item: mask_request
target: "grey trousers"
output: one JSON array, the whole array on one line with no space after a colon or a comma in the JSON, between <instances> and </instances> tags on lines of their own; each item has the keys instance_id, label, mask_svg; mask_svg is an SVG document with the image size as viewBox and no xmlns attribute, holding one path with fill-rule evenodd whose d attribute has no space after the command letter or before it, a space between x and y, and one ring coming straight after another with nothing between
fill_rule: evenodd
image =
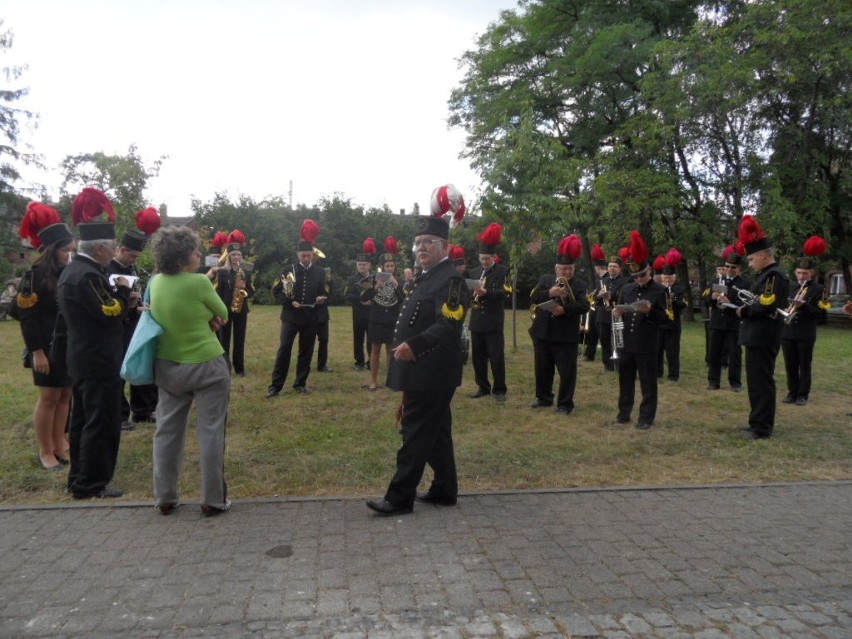
<instances>
[{"instance_id":1,"label":"grey trousers","mask_svg":"<svg viewBox=\"0 0 852 639\"><path fill-rule=\"evenodd\" d=\"M201 473L201 503L219 509L226 509L230 507L224 473L225 430L229 405L230 375L227 362L223 356L206 362L194 364L174 362L158 358L155 364L155 380L159 390L156 426L153 445L153 475L156 506L179 503L179 476L183 459L189 414L194 399L197 407L197 433Z\"/></svg>"}]
</instances>

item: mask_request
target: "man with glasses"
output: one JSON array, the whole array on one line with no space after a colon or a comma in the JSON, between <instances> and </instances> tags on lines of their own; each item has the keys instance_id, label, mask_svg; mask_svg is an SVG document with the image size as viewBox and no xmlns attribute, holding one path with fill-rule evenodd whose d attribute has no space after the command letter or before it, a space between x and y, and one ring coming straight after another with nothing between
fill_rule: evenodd
<instances>
[{"instance_id":1,"label":"man with glasses","mask_svg":"<svg viewBox=\"0 0 852 639\"><path fill-rule=\"evenodd\" d=\"M129 305L130 293L129 280L122 276L116 277L114 289L107 278L107 267L116 250L113 206L101 191L87 187L77 197L72 206L72 217L79 230L81 239L76 257L63 270L58 283L58 303L60 312L55 339L60 344L67 344L67 366L73 385L73 399L69 430L70 456L71 461L67 487L74 499L121 497L125 491L108 486L114 475L121 434L120 426L121 416L119 397L123 383L119 374L123 355L123 324ZM105 212L111 221L103 222L91 221Z\"/></svg>"},{"instance_id":2,"label":"man with glasses","mask_svg":"<svg viewBox=\"0 0 852 639\"><path fill-rule=\"evenodd\" d=\"M634 231L631 235L630 256L628 266L633 281L621 288L618 303L612 312L613 322L620 319L624 322L623 335L624 348L618 349L619 396L616 424L622 425L630 422L635 396L635 382L638 375L642 397L636 428L644 431L653 425L657 408L657 377L656 370L659 326L668 321L665 304L665 288L653 281L651 265L648 261L648 249L638 232Z\"/></svg>"},{"instance_id":3,"label":"man with glasses","mask_svg":"<svg viewBox=\"0 0 852 639\"><path fill-rule=\"evenodd\" d=\"M448 223L435 215L418 217L414 250L421 270L409 295L404 301L395 328L391 360L386 383L392 390L403 391L400 424L403 441L396 458L396 471L383 498L367 501L367 506L380 515L387 516L411 513L415 499L435 505L451 506L457 503L458 484L453 447L451 401L462 380L463 361L461 345L462 329L469 298L466 282L456 271L448 255ZM416 490L428 462L435 474L428 492L420 493Z\"/></svg>"},{"instance_id":4,"label":"man with glasses","mask_svg":"<svg viewBox=\"0 0 852 639\"><path fill-rule=\"evenodd\" d=\"M728 361L728 379L731 389L735 392L742 392L742 350L738 343L740 324L736 311L740 303L735 288L748 290L752 282L741 275L743 257L732 249L725 256L725 271L724 290L711 292L709 303L716 308L711 308L710 323L708 378L708 390L719 390L721 385L722 363Z\"/></svg>"}]
</instances>

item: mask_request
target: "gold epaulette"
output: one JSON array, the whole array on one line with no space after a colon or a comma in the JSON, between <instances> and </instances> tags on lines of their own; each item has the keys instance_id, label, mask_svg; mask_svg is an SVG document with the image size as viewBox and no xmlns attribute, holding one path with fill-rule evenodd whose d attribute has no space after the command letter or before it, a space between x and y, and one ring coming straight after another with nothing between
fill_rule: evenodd
<instances>
[{"instance_id":1,"label":"gold epaulette","mask_svg":"<svg viewBox=\"0 0 852 639\"><path fill-rule=\"evenodd\" d=\"M463 278L455 277L450 280L447 301L442 305L441 312L444 317L458 321L462 321L465 316L465 310L462 299L462 294L466 289L466 285Z\"/></svg>"},{"instance_id":2,"label":"gold epaulette","mask_svg":"<svg viewBox=\"0 0 852 639\"><path fill-rule=\"evenodd\" d=\"M120 315L122 313L123 309L122 305L119 300L112 299L110 303L102 304L102 312L106 315L112 317Z\"/></svg>"},{"instance_id":3,"label":"gold epaulette","mask_svg":"<svg viewBox=\"0 0 852 639\"><path fill-rule=\"evenodd\" d=\"M776 295L774 293L770 294L764 294L766 293L760 295L759 300L760 304L764 306L770 306L775 303L776 299Z\"/></svg>"},{"instance_id":4,"label":"gold epaulette","mask_svg":"<svg viewBox=\"0 0 852 639\"><path fill-rule=\"evenodd\" d=\"M675 317L675 315L673 309L667 309L666 312L667 318L668 316L669 321L674 321Z\"/></svg>"},{"instance_id":5,"label":"gold epaulette","mask_svg":"<svg viewBox=\"0 0 852 639\"><path fill-rule=\"evenodd\" d=\"M512 285L509 283L503 283L503 288L506 293L512 293L513 289Z\"/></svg>"},{"instance_id":6,"label":"gold epaulette","mask_svg":"<svg viewBox=\"0 0 852 639\"><path fill-rule=\"evenodd\" d=\"M711 288L709 287L703 291L702 296L707 297L711 295Z\"/></svg>"},{"instance_id":7,"label":"gold epaulette","mask_svg":"<svg viewBox=\"0 0 852 639\"><path fill-rule=\"evenodd\" d=\"M19 293L16 298L16 303L18 307L23 309L27 309L31 308L37 304L38 300L38 295L34 292L29 294Z\"/></svg>"},{"instance_id":8,"label":"gold epaulette","mask_svg":"<svg viewBox=\"0 0 852 639\"><path fill-rule=\"evenodd\" d=\"M818 303L819 308L823 310L827 310L831 308L833 308L832 307L831 303L825 300L820 300Z\"/></svg>"}]
</instances>

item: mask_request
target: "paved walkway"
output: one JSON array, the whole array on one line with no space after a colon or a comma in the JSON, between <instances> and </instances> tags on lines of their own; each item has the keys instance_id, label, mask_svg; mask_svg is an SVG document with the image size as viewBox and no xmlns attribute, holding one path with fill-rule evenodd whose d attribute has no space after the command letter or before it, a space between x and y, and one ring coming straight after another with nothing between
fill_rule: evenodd
<instances>
[{"instance_id":1,"label":"paved walkway","mask_svg":"<svg viewBox=\"0 0 852 639\"><path fill-rule=\"evenodd\" d=\"M98 505L0 509L0 637L248 637L427 638L682 637L699 638L852 637L852 482L646 489L585 490L464 495L455 509L418 505L413 515L385 519L371 515L360 499L235 502L230 514L203 519L196 504L185 504L173 516L163 517L150 505Z\"/></svg>"}]
</instances>

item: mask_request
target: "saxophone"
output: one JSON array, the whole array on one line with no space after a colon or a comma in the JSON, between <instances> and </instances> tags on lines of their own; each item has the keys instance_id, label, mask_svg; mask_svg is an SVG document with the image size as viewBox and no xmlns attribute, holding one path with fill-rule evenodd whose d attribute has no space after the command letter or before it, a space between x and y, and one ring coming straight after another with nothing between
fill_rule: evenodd
<instances>
[{"instance_id":1,"label":"saxophone","mask_svg":"<svg viewBox=\"0 0 852 639\"><path fill-rule=\"evenodd\" d=\"M241 263L239 261L235 278L234 289L230 307L231 313L238 314L242 312L248 294L244 287L246 280L246 276ZM242 284L242 287L238 287L238 284Z\"/></svg>"}]
</instances>

